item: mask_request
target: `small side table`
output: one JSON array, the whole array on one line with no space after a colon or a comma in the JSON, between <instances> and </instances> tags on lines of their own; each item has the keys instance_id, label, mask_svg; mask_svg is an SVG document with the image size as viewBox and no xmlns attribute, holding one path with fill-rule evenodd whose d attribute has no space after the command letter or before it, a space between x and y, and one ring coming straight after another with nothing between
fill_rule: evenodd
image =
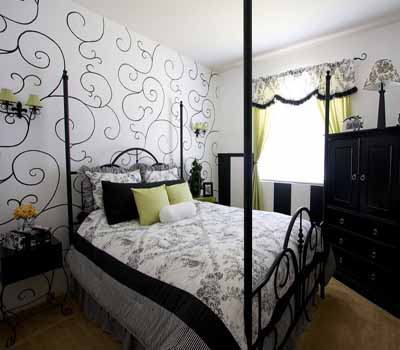
<instances>
[{"instance_id":1,"label":"small side table","mask_svg":"<svg viewBox=\"0 0 400 350\"><path fill-rule=\"evenodd\" d=\"M10 347L14 345L16 341L16 329L18 317L17 318L16 310L29 305L45 297L49 303L60 306L62 313L66 315L71 313L72 309L66 306L65 302L68 296L69 288L69 278L63 264L62 243L52 236L51 243L32 249L24 251L14 251L6 248L0 247L0 281L1 285L0 298L0 314L3 320L11 328L12 334L6 339L6 347ZM31 288L26 288L19 292L17 296L18 300L23 300L29 293L34 299L29 302L12 309L7 309L4 303L4 296L6 288L13 283L38 275L42 275L48 286L47 292L41 295L37 296L35 290ZM53 290L54 275L56 269L62 269L64 273L67 284L66 292L61 303L56 303L55 296ZM50 277L44 273L51 272Z\"/></svg>"},{"instance_id":2,"label":"small side table","mask_svg":"<svg viewBox=\"0 0 400 350\"><path fill-rule=\"evenodd\" d=\"M197 197L193 199L200 201L213 203L217 203L216 197L212 196L199 196L201 197Z\"/></svg>"}]
</instances>

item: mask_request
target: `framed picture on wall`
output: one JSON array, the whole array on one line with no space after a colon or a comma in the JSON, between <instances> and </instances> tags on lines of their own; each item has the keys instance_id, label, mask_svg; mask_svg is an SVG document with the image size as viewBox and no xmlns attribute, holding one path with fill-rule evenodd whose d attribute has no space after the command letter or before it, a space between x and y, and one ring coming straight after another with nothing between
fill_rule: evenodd
<instances>
[{"instance_id":1,"label":"framed picture on wall","mask_svg":"<svg viewBox=\"0 0 400 350\"><path fill-rule=\"evenodd\" d=\"M211 182L204 182L203 185L203 195L204 197L213 196L213 183Z\"/></svg>"}]
</instances>

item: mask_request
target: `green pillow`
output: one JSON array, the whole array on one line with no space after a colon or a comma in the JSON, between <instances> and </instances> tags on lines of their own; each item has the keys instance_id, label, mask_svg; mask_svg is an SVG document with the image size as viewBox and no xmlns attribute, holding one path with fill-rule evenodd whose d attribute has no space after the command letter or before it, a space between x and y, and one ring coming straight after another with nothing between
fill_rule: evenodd
<instances>
[{"instance_id":1,"label":"green pillow","mask_svg":"<svg viewBox=\"0 0 400 350\"><path fill-rule=\"evenodd\" d=\"M166 187L170 204L176 204L184 202L193 201L193 198L191 193L187 182L183 183L169 186Z\"/></svg>"},{"instance_id":2,"label":"green pillow","mask_svg":"<svg viewBox=\"0 0 400 350\"><path fill-rule=\"evenodd\" d=\"M159 222L159 214L161 209L165 206L169 205L168 195L166 190L166 186L162 184L162 186L150 188L132 188L132 190L138 211L139 215L139 221L141 225L150 225Z\"/></svg>"}]
</instances>

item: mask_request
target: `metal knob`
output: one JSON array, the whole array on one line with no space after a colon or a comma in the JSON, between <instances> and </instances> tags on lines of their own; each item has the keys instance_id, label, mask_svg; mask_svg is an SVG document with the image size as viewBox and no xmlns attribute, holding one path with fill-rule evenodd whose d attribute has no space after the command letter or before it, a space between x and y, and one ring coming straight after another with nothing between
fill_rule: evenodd
<instances>
[{"instance_id":1,"label":"metal knob","mask_svg":"<svg viewBox=\"0 0 400 350\"><path fill-rule=\"evenodd\" d=\"M376 259L377 253L375 249L373 251L372 249L370 256L372 259Z\"/></svg>"},{"instance_id":2,"label":"metal knob","mask_svg":"<svg viewBox=\"0 0 400 350\"><path fill-rule=\"evenodd\" d=\"M352 177L352 181L356 181L357 179L357 174L353 174Z\"/></svg>"},{"instance_id":3,"label":"metal knob","mask_svg":"<svg viewBox=\"0 0 400 350\"><path fill-rule=\"evenodd\" d=\"M339 238L338 243L341 245L345 244L344 243L344 239L343 238Z\"/></svg>"},{"instance_id":4,"label":"metal knob","mask_svg":"<svg viewBox=\"0 0 400 350\"><path fill-rule=\"evenodd\" d=\"M378 237L379 232L377 228L374 228L372 232L372 235L376 237L377 235Z\"/></svg>"},{"instance_id":5,"label":"metal knob","mask_svg":"<svg viewBox=\"0 0 400 350\"><path fill-rule=\"evenodd\" d=\"M363 174L360 176L360 180L363 182L367 179L366 178L365 174Z\"/></svg>"},{"instance_id":6,"label":"metal knob","mask_svg":"<svg viewBox=\"0 0 400 350\"><path fill-rule=\"evenodd\" d=\"M340 218L339 220L339 224L342 225L343 225L345 221L344 218Z\"/></svg>"},{"instance_id":7,"label":"metal knob","mask_svg":"<svg viewBox=\"0 0 400 350\"><path fill-rule=\"evenodd\" d=\"M338 263L341 264L343 264L343 257L339 257L338 259Z\"/></svg>"},{"instance_id":8,"label":"metal knob","mask_svg":"<svg viewBox=\"0 0 400 350\"><path fill-rule=\"evenodd\" d=\"M371 281L375 281L376 279L376 274L375 273L371 273L369 276L369 278Z\"/></svg>"}]
</instances>

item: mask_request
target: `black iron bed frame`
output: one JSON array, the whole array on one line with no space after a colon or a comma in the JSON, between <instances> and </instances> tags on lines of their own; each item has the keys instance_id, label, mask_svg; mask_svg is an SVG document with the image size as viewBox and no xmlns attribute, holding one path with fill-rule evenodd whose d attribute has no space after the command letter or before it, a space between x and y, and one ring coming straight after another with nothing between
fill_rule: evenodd
<instances>
[{"instance_id":1,"label":"black iron bed frame","mask_svg":"<svg viewBox=\"0 0 400 350\"><path fill-rule=\"evenodd\" d=\"M327 257L327 247L321 251L317 248L324 244L321 226L311 220L310 211L304 207L297 210L290 222L282 249L269 269L264 281L254 288L252 278L252 174L253 170L252 149L252 0L244 0L244 174L244 311L245 331L248 349L262 349L266 338L272 339L273 349L282 349L299 321L303 316L310 321L307 308L320 287L320 297L324 298L324 287L325 265ZM72 176L77 173L71 171L70 150L68 88L68 73L64 70L63 77L66 172L68 209L68 222L70 242L74 243L74 222L72 196ZM273 286L276 301L276 305L267 324L263 326L262 319L263 289L268 283ZM328 71L326 78L325 158L325 183L327 180L327 139L329 132L330 75ZM124 155L133 152L137 164L140 159L139 155L142 151L159 164L157 158L150 152L142 148L130 148L118 153L108 166L118 166L116 162ZM180 102L180 176L183 180L183 103ZM257 310L257 337L253 340L253 305L255 301L258 305ZM289 246L289 242L294 233L295 226L299 228L297 235L297 253ZM285 316L289 323L281 334L278 325ZM304 225L305 215L310 219L310 225L307 230ZM324 192L323 213L325 213L326 194Z\"/></svg>"}]
</instances>

